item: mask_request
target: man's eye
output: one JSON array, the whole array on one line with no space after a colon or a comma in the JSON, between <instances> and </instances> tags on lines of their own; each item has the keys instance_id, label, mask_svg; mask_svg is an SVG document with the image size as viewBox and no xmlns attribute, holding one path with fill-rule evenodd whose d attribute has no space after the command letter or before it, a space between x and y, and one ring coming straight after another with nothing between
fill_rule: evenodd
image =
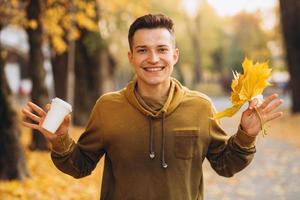
<instances>
[{"instance_id":1,"label":"man's eye","mask_svg":"<svg viewBox=\"0 0 300 200\"><path fill-rule=\"evenodd\" d=\"M158 52L164 53L168 52L168 49L166 48L162 48L158 50L160 51Z\"/></svg>"},{"instance_id":2,"label":"man's eye","mask_svg":"<svg viewBox=\"0 0 300 200\"><path fill-rule=\"evenodd\" d=\"M138 49L137 52L140 53L145 53L146 51L146 49Z\"/></svg>"}]
</instances>

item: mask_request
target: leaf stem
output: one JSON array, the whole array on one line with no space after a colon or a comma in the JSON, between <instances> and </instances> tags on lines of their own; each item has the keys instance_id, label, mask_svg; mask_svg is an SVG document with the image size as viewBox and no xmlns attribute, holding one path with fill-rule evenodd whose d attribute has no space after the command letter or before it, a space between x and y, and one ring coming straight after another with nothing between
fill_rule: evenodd
<instances>
[{"instance_id":1,"label":"leaf stem","mask_svg":"<svg viewBox=\"0 0 300 200\"><path fill-rule=\"evenodd\" d=\"M258 117L259 117L261 126L262 135L264 138L267 134L266 128L261 115L257 108L255 106L255 110Z\"/></svg>"}]
</instances>

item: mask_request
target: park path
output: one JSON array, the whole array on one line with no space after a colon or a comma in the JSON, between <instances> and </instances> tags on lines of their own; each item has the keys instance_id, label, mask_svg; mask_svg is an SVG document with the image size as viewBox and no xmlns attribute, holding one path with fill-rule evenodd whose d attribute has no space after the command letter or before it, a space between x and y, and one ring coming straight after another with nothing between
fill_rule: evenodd
<instances>
[{"instance_id":1,"label":"park path","mask_svg":"<svg viewBox=\"0 0 300 200\"><path fill-rule=\"evenodd\" d=\"M281 140L275 137L274 138L271 133L265 137L259 136L256 144L257 152L251 164L245 169L231 178L226 178L218 176L211 168L206 160L204 164L204 192L205 200L285 200L300 200L300 148L293 143L286 140ZM235 132L238 124L239 124L240 114L232 118L222 120L222 124L225 130L231 134ZM269 131L272 131L272 127L269 127ZM280 123L279 119L276 123Z\"/></svg>"},{"instance_id":2,"label":"park path","mask_svg":"<svg viewBox=\"0 0 300 200\"><path fill-rule=\"evenodd\" d=\"M300 200L300 153L299 149L284 141L280 141L276 139L269 138L264 141L258 141L257 148L257 152L253 161L246 169L231 178L224 178L219 176L212 170L207 162L205 163L204 168L205 194L205 200L283 200Z\"/></svg>"}]
</instances>

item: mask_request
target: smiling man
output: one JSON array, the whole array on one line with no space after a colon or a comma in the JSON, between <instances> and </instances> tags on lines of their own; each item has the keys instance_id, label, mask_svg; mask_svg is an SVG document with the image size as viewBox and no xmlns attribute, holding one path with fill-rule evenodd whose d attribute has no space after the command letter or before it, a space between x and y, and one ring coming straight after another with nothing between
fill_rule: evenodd
<instances>
[{"instance_id":1,"label":"smiling man","mask_svg":"<svg viewBox=\"0 0 300 200\"><path fill-rule=\"evenodd\" d=\"M173 66L177 63L179 52L177 48L175 48L175 37L172 23L170 23L165 19L164 24L160 24L162 27L151 28L146 28L143 26L147 26L146 22L138 21L132 25L129 31L129 40L130 50L128 53L128 57L135 70L138 84L137 91L145 97L150 97L154 99L160 99L167 96L171 81L171 75L173 71ZM155 24L155 21L151 22ZM167 26L163 27L163 25Z\"/></svg>"},{"instance_id":2,"label":"smiling man","mask_svg":"<svg viewBox=\"0 0 300 200\"><path fill-rule=\"evenodd\" d=\"M206 157L217 174L228 177L232 176L247 166L252 159L255 152L255 139L261 129L260 116L264 123L281 116L282 112L271 112L283 102L275 94L268 97L263 104L258 105L256 100L252 101L242 115L241 123L236 134L229 138L216 120L211 119L215 111L209 97L199 92L190 90L171 77L174 66L178 60L179 52L175 45L175 36L172 20L164 15L158 14L148 14L135 20L130 27L128 37L130 49L128 56L130 62L134 68L136 76L124 89L103 95L96 103L85 131L76 143L70 138L68 131L70 116L67 117L55 134L50 133L40 127L47 113L30 101L28 105L39 115L34 114L27 109L23 109L23 113L37 123L24 122L24 125L38 130L52 142L52 160L59 170L76 178L80 178L89 175L93 170L101 157L105 154L105 162L101 195L102 200L203 200L203 186L202 163ZM255 111L259 112L260 118Z\"/></svg>"}]
</instances>

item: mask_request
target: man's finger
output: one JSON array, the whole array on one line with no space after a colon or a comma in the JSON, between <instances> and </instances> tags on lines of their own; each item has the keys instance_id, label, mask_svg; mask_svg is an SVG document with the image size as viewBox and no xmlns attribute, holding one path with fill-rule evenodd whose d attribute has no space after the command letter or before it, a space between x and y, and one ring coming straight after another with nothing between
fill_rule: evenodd
<instances>
[{"instance_id":1,"label":"man's finger","mask_svg":"<svg viewBox=\"0 0 300 200\"><path fill-rule=\"evenodd\" d=\"M56 136L45 129L41 128L39 125L26 122L23 121L22 124L23 125L26 127L37 130L48 139L51 139L56 137Z\"/></svg>"},{"instance_id":2,"label":"man's finger","mask_svg":"<svg viewBox=\"0 0 300 200\"><path fill-rule=\"evenodd\" d=\"M251 110L257 105L258 101L255 97L251 102L250 100L249 109Z\"/></svg>"},{"instance_id":3,"label":"man's finger","mask_svg":"<svg viewBox=\"0 0 300 200\"><path fill-rule=\"evenodd\" d=\"M26 127L31 128L37 130L39 130L39 126L36 124L31 123L23 121L22 120L22 125L24 125Z\"/></svg>"},{"instance_id":4,"label":"man's finger","mask_svg":"<svg viewBox=\"0 0 300 200\"><path fill-rule=\"evenodd\" d=\"M266 122L269 121L273 120L282 116L283 114L283 112L277 112L273 113L267 116L266 121Z\"/></svg>"},{"instance_id":5,"label":"man's finger","mask_svg":"<svg viewBox=\"0 0 300 200\"><path fill-rule=\"evenodd\" d=\"M31 108L37 113L41 116L45 116L46 114L46 112L38 106L32 102L28 102L28 104L27 105Z\"/></svg>"},{"instance_id":6,"label":"man's finger","mask_svg":"<svg viewBox=\"0 0 300 200\"><path fill-rule=\"evenodd\" d=\"M268 113L272 111L278 107L283 103L283 100L281 99L276 99L274 103L266 107L263 111L263 112Z\"/></svg>"},{"instance_id":7,"label":"man's finger","mask_svg":"<svg viewBox=\"0 0 300 200\"><path fill-rule=\"evenodd\" d=\"M70 122L71 118L71 114L69 114L66 116L65 117L62 124L59 126L59 129L61 129L61 127L66 126L68 126Z\"/></svg>"},{"instance_id":8,"label":"man's finger","mask_svg":"<svg viewBox=\"0 0 300 200\"><path fill-rule=\"evenodd\" d=\"M71 119L71 114L68 114L64 119L65 124L66 123L69 123Z\"/></svg>"},{"instance_id":9,"label":"man's finger","mask_svg":"<svg viewBox=\"0 0 300 200\"><path fill-rule=\"evenodd\" d=\"M50 110L51 106L52 105L48 103L48 105L47 103L45 107L47 112Z\"/></svg>"},{"instance_id":10,"label":"man's finger","mask_svg":"<svg viewBox=\"0 0 300 200\"><path fill-rule=\"evenodd\" d=\"M273 94L271 95L265 99L265 101L261 104L260 108L263 109L264 109L268 106L270 102L277 98L278 98L278 94Z\"/></svg>"},{"instance_id":11,"label":"man's finger","mask_svg":"<svg viewBox=\"0 0 300 200\"><path fill-rule=\"evenodd\" d=\"M23 110L22 108L22 113L27 117L34 121L39 123L41 119L36 115L30 112L28 109L24 108Z\"/></svg>"}]
</instances>

